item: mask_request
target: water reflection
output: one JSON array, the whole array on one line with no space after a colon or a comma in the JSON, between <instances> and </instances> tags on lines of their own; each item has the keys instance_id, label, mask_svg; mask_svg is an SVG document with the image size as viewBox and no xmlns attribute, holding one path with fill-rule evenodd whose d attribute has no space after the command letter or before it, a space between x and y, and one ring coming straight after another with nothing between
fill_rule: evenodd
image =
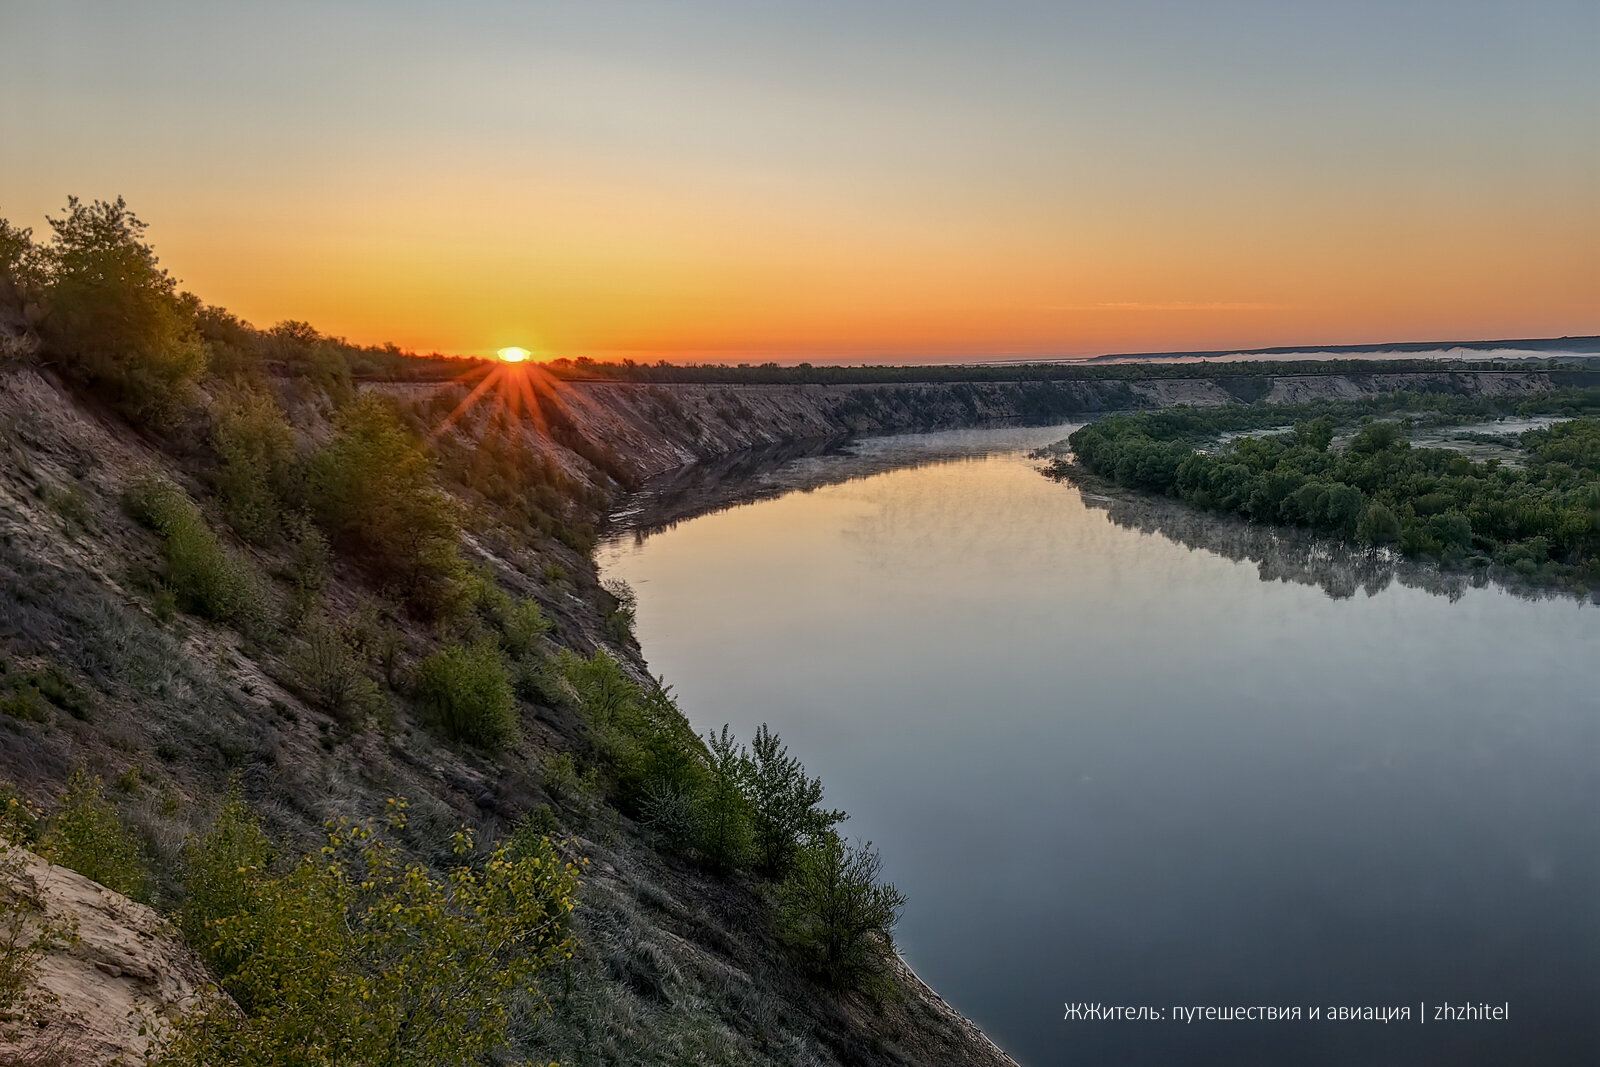
<instances>
[{"instance_id":1,"label":"water reflection","mask_svg":"<svg viewBox=\"0 0 1600 1067\"><path fill-rule=\"evenodd\" d=\"M1546 584L1533 584L1497 569L1445 570L1432 563L1410 560L1393 550L1363 548L1291 528L1271 527L1188 507L1177 501L1125 491L1089 476L1074 476L1087 506L1102 510L1117 526L1161 536L1190 548L1208 551L1233 561L1253 563L1262 582L1294 582L1317 587L1332 599L1346 599L1361 593L1373 597L1394 583L1458 601L1468 590L1494 586L1522 599L1573 598L1600 602L1600 589L1588 594L1571 593Z\"/></svg>"},{"instance_id":2,"label":"water reflection","mask_svg":"<svg viewBox=\"0 0 1600 1067\"><path fill-rule=\"evenodd\" d=\"M744 738L768 721L828 787L827 802L853 813L846 830L878 843L888 873L910 897L899 942L918 972L1028 1067L1062 1064L1427 1064L1582 1063L1600 1060L1600 727L1594 695L1600 680L1594 608L1569 599L1522 600L1494 587L1421 586L1364 558L1338 558L1327 545L1182 512L1128 510L1042 476L1026 453L1066 430L969 438L940 462L861 475L850 457L799 457L812 488L701 516L641 539L625 532L599 549L602 568L636 586L642 647L702 732L727 722ZM1410 1024L1063 1023L1063 1001L1124 1004L1413 1005ZM1510 1023L1449 1027L1418 1024L1415 1006L1447 999L1513 1003Z\"/></svg>"},{"instance_id":3,"label":"water reflection","mask_svg":"<svg viewBox=\"0 0 1600 1067\"><path fill-rule=\"evenodd\" d=\"M636 542L697 517L794 492L806 492L899 469L912 469L1027 448L1038 448L1057 441L1075 426L1069 424L1040 428L966 429L862 439L842 437L783 443L738 452L686 466L651 479L611 520L613 536L628 532Z\"/></svg>"}]
</instances>

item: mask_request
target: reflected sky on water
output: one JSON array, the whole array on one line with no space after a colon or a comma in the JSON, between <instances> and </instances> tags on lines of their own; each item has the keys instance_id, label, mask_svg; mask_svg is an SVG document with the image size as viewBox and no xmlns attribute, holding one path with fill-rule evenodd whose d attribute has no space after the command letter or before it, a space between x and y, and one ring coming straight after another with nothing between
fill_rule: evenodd
<instances>
[{"instance_id":1,"label":"reflected sky on water","mask_svg":"<svg viewBox=\"0 0 1600 1067\"><path fill-rule=\"evenodd\" d=\"M1573 598L1537 598L1395 567L1239 524L1100 497L1043 477L1026 451L1064 437L1066 428L1016 428L899 438L796 459L772 495L638 536L624 531L598 551L604 572L636 587L642 648L701 732L728 721L743 738L768 721L827 787L827 803L851 811L847 832L873 841L910 901L898 932L902 951L923 977L1028 1067L1062 1064L1586 1063L1600 1059L1600 847L1599 608ZM1410 1006L1410 1023L1063 1022L1063 1002L1145 1005ZM1420 1005L1448 1000L1512 1003L1508 1023L1419 1024Z\"/></svg>"}]
</instances>

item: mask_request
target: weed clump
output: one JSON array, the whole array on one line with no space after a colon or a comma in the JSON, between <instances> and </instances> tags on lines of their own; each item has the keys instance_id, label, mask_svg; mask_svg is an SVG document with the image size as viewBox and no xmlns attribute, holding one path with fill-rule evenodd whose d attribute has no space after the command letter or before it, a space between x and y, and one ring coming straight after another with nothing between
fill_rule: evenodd
<instances>
[{"instance_id":1,"label":"weed clump","mask_svg":"<svg viewBox=\"0 0 1600 1067\"><path fill-rule=\"evenodd\" d=\"M416 667L415 693L451 738L492 750L511 744L517 736L516 710L508 673L498 648L487 640L468 647L453 644L427 657Z\"/></svg>"}]
</instances>

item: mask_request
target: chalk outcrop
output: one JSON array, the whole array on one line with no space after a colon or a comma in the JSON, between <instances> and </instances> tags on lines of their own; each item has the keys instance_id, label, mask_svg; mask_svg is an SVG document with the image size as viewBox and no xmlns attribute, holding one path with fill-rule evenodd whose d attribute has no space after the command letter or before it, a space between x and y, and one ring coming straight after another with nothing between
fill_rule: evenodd
<instances>
[{"instance_id":1,"label":"chalk outcrop","mask_svg":"<svg viewBox=\"0 0 1600 1067\"><path fill-rule=\"evenodd\" d=\"M148 1050L178 1016L214 987L205 967L172 925L156 912L77 873L19 849L11 849L1 892L31 932L50 922L73 930L71 935L56 939L34 966L24 1009L0 1023L0 1064L45 1067L100 1067L143 1064Z\"/></svg>"}]
</instances>

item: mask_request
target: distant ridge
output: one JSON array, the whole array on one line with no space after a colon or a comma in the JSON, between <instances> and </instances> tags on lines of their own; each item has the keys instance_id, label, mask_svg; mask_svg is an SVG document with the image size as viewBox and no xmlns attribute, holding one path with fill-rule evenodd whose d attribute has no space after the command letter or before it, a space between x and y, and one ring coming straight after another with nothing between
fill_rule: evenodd
<instances>
[{"instance_id":1,"label":"distant ridge","mask_svg":"<svg viewBox=\"0 0 1600 1067\"><path fill-rule=\"evenodd\" d=\"M1346 356L1463 351L1485 352L1508 351L1533 353L1548 352L1583 354L1600 354L1600 335L1547 338L1453 341L1398 342L1336 345L1297 345L1250 349L1226 349L1202 351L1174 351L1107 354L1090 358L1084 362L1197 359L1234 359L1242 357L1263 357L1339 355Z\"/></svg>"}]
</instances>

